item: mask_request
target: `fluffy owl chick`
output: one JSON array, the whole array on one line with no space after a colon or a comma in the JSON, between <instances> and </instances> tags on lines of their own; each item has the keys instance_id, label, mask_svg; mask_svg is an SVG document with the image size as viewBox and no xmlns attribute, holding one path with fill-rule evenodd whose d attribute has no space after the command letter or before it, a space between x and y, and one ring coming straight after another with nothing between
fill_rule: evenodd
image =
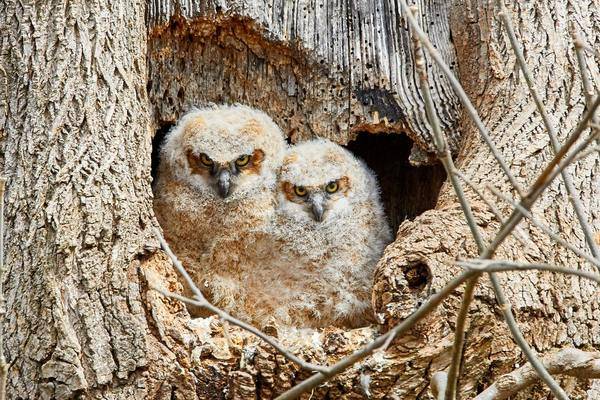
<instances>
[{"instance_id":1,"label":"fluffy owl chick","mask_svg":"<svg viewBox=\"0 0 600 400\"><path fill-rule=\"evenodd\" d=\"M185 115L167 135L162 149L157 181L154 187L155 196L154 209L167 241L186 267L189 273L208 299L221 308L239 315L236 309L245 303L245 299L260 288L247 283L248 277L253 275L259 262L256 258L265 234L265 226L269 226L274 218L276 178L287 145L279 127L263 112L240 105L195 109Z\"/></svg>"},{"instance_id":2,"label":"fluffy owl chick","mask_svg":"<svg viewBox=\"0 0 600 400\"><path fill-rule=\"evenodd\" d=\"M350 327L359 326L373 320L371 304L371 292L374 269L386 245L391 241L392 237L380 200L378 183L374 174L362 161L356 158L347 150L329 141L319 139L303 143L288 150L281 169L278 188L278 212L275 230L281 244L281 253L287 255L289 267L280 270L284 280L289 282L288 298L276 313L287 314L296 326L315 327L334 325Z\"/></svg>"}]
</instances>

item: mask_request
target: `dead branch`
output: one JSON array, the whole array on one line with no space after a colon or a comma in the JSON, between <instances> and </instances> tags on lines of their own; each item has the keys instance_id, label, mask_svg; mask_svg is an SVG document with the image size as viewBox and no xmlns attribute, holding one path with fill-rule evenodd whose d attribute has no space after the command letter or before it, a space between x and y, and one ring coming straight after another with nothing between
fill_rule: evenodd
<instances>
[{"instance_id":1,"label":"dead branch","mask_svg":"<svg viewBox=\"0 0 600 400\"><path fill-rule=\"evenodd\" d=\"M469 270L475 270L489 272L500 272L513 271L536 270L559 273L578 276L595 282L600 284L600 275L583 270L548 264L543 264L521 263L511 261L495 260L489 260L473 259L475 260L459 261L458 265Z\"/></svg>"},{"instance_id":2,"label":"dead branch","mask_svg":"<svg viewBox=\"0 0 600 400\"><path fill-rule=\"evenodd\" d=\"M415 34L413 38L413 50L415 57L415 65L418 73L421 92L423 96L428 120L432 128L434 141L438 153L438 157L443 164L462 209L472 234L477 244L480 255L485 252L486 246L474 216L469 202L466 197L457 175L453 173L456 169L447 145L447 141L440 128L439 120L437 116L433 102L430 95L425 59L419 35ZM464 343L466 320L477 282L481 274L477 274L467 282L456 324L451 365L446 379L445 398L454 399ZM413 6L411 11L413 18L418 10Z\"/></svg>"},{"instance_id":3,"label":"dead branch","mask_svg":"<svg viewBox=\"0 0 600 400\"><path fill-rule=\"evenodd\" d=\"M478 272L468 271L462 273L451 281L442 289L431 297L424 303L412 314L385 334L380 336L366 346L338 362L330 367L330 376L320 373L316 374L292 388L276 398L275 400L289 400L294 399L318 386L368 356L387 342L389 335L399 336L411 328L436 307L458 287L472 277Z\"/></svg>"},{"instance_id":4,"label":"dead branch","mask_svg":"<svg viewBox=\"0 0 600 400\"><path fill-rule=\"evenodd\" d=\"M543 359L544 367L550 372L554 374L573 376L579 378L595 379L600 378L600 352L587 352L576 349L571 348L564 349ZM538 377L529 364L527 364L510 373L503 375L493 384L473 399L476 400L500 400L505 399L515 394L536 382Z\"/></svg>"}]
</instances>

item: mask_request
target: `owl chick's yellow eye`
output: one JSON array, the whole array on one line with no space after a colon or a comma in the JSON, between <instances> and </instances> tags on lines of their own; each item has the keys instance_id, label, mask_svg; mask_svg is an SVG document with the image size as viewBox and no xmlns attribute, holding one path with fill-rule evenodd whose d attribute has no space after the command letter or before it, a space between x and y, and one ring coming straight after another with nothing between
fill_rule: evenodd
<instances>
[{"instance_id":1,"label":"owl chick's yellow eye","mask_svg":"<svg viewBox=\"0 0 600 400\"><path fill-rule=\"evenodd\" d=\"M238 167L242 167L247 165L248 164L250 160L250 156L248 155L242 155L244 156L240 156L235 162Z\"/></svg>"},{"instance_id":2,"label":"owl chick's yellow eye","mask_svg":"<svg viewBox=\"0 0 600 400\"><path fill-rule=\"evenodd\" d=\"M338 191L339 187L338 183L334 181L333 181L329 183L328 183L325 188L328 193L334 193Z\"/></svg>"},{"instance_id":3,"label":"owl chick's yellow eye","mask_svg":"<svg viewBox=\"0 0 600 400\"><path fill-rule=\"evenodd\" d=\"M301 186L295 186L294 189L295 194L300 197L303 197L307 195L307 191L305 187Z\"/></svg>"},{"instance_id":4,"label":"owl chick's yellow eye","mask_svg":"<svg viewBox=\"0 0 600 400\"><path fill-rule=\"evenodd\" d=\"M208 157L205 153L201 153L199 158L201 163L205 166L209 167L213 166L214 163L210 157Z\"/></svg>"}]
</instances>

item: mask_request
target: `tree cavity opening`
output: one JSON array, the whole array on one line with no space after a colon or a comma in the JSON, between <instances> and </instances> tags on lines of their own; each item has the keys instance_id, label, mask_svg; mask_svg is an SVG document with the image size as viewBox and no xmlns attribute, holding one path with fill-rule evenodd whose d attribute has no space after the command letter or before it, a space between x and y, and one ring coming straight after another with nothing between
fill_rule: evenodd
<instances>
[{"instance_id":1,"label":"tree cavity opening","mask_svg":"<svg viewBox=\"0 0 600 400\"><path fill-rule=\"evenodd\" d=\"M159 164L160 162L160 154L164 140L167 134L174 125L173 123L162 123L156 131L152 141L151 167L151 175L153 179L153 182L155 182L157 178Z\"/></svg>"},{"instance_id":2,"label":"tree cavity opening","mask_svg":"<svg viewBox=\"0 0 600 400\"><path fill-rule=\"evenodd\" d=\"M409 157L414 142L404 134L394 133L375 133L362 132L354 140L348 143L346 147L365 162L376 174L379 180L381 191L381 196L390 225L395 233L404 220L414 218L427 210L434 208L438 198L441 187L446 178L446 174L442 165L438 163L424 166L414 166L410 164Z\"/></svg>"}]
</instances>

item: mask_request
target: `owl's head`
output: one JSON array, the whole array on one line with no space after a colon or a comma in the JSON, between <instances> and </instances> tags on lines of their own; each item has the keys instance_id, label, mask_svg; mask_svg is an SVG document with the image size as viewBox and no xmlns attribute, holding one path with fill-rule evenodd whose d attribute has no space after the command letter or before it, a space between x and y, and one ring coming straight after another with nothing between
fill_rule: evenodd
<instances>
[{"instance_id":1,"label":"owl's head","mask_svg":"<svg viewBox=\"0 0 600 400\"><path fill-rule=\"evenodd\" d=\"M221 105L193 110L184 115L167 136L162 152L162 162L166 163L175 178L188 184L205 195L218 197L227 202L245 197L254 190L264 190L265 186L275 187L276 173L281 164L286 146L283 134L271 118L261 111L242 105Z\"/></svg>"},{"instance_id":2,"label":"owl's head","mask_svg":"<svg viewBox=\"0 0 600 400\"><path fill-rule=\"evenodd\" d=\"M330 141L322 139L316 139L298 145L289 149L284 158L280 176L279 199L279 210L288 216L296 219L318 223L335 219L339 215L351 213L354 205L366 201L373 196L378 196L378 188L373 174L362 161L353 156L349 151Z\"/></svg>"}]
</instances>

